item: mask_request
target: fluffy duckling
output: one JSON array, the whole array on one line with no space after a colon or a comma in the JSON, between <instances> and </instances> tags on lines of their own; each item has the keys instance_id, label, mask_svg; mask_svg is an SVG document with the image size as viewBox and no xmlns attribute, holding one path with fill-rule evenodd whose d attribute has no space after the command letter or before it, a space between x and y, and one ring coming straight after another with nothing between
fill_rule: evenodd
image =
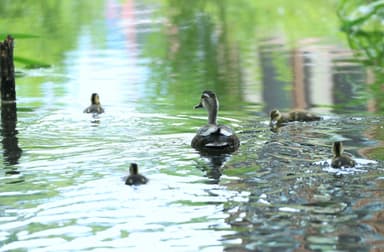
<instances>
[{"instance_id":1,"label":"fluffy duckling","mask_svg":"<svg viewBox=\"0 0 384 252\"><path fill-rule=\"evenodd\" d=\"M284 124L285 123L296 121L303 121L301 122L308 121L314 121L321 120L321 117L307 111L299 110L292 111L288 113L282 113L278 110L272 110L270 114L270 122L271 126Z\"/></svg>"},{"instance_id":2,"label":"fluffy duckling","mask_svg":"<svg viewBox=\"0 0 384 252\"><path fill-rule=\"evenodd\" d=\"M129 168L130 173L129 176L126 177L125 182L126 185L137 185L146 184L148 181L148 179L142 175L138 173L138 167L136 163L131 163L130 166L130 170Z\"/></svg>"},{"instance_id":3,"label":"fluffy duckling","mask_svg":"<svg viewBox=\"0 0 384 252\"><path fill-rule=\"evenodd\" d=\"M202 93L200 103L194 107L195 109L199 108L203 108L207 109L208 113L208 124L200 128L197 132L196 136L192 139L191 146L197 150L208 151L232 152L238 149L240 142L238 138L230 127L223 125L217 125L217 115L219 107L219 103L217 97L214 92L206 90Z\"/></svg>"},{"instance_id":4,"label":"fluffy duckling","mask_svg":"<svg viewBox=\"0 0 384 252\"><path fill-rule=\"evenodd\" d=\"M93 93L91 96L91 105L84 110L84 113L88 113L99 114L104 113L104 109L101 107L99 95L97 93Z\"/></svg>"},{"instance_id":5,"label":"fluffy duckling","mask_svg":"<svg viewBox=\"0 0 384 252\"><path fill-rule=\"evenodd\" d=\"M334 157L332 158L331 165L334 168L349 167L353 167L357 164L356 163L352 158L345 154L343 154L343 146L341 142L335 142L334 141L332 150L333 150Z\"/></svg>"}]
</instances>

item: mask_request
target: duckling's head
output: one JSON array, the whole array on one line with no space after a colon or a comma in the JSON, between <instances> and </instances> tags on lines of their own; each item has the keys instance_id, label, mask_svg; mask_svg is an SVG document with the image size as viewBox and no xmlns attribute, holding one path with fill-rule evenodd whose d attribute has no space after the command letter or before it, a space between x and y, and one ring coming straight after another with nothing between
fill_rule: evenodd
<instances>
[{"instance_id":1,"label":"duckling's head","mask_svg":"<svg viewBox=\"0 0 384 252\"><path fill-rule=\"evenodd\" d=\"M343 152L343 147L342 142L336 141L338 142L334 142L333 145L332 149L334 156L338 157L339 155L340 157Z\"/></svg>"},{"instance_id":2,"label":"duckling's head","mask_svg":"<svg viewBox=\"0 0 384 252\"><path fill-rule=\"evenodd\" d=\"M99 95L97 93L93 93L91 96L91 103L97 105L101 104L100 103Z\"/></svg>"},{"instance_id":3,"label":"duckling's head","mask_svg":"<svg viewBox=\"0 0 384 252\"><path fill-rule=\"evenodd\" d=\"M280 111L278 110L272 110L270 113L271 122L272 124L276 124L282 117L282 115Z\"/></svg>"},{"instance_id":4,"label":"duckling's head","mask_svg":"<svg viewBox=\"0 0 384 252\"><path fill-rule=\"evenodd\" d=\"M214 110L218 110L219 104L216 96L214 92L207 90L202 93L200 103L193 107L196 109L199 108L205 108L209 111Z\"/></svg>"},{"instance_id":5,"label":"duckling's head","mask_svg":"<svg viewBox=\"0 0 384 252\"><path fill-rule=\"evenodd\" d=\"M130 166L130 175L137 175L138 173L138 165L135 163L131 163Z\"/></svg>"}]
</instances>

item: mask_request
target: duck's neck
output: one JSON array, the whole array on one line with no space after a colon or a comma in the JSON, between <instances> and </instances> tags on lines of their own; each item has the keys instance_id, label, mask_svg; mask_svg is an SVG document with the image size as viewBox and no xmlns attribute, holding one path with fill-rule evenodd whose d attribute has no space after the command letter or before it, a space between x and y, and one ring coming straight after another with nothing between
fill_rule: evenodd
<instances>
[{"instance_id":1,"label":"duck's neck","mask_svg":"<svg viewBox=\"0 0 384 252\"><path fill-rule=\"evenodd\" d=\"M218 106L218 102L216 101L208 110L208 124L218 125L217 124L217 120Z\"/></svg>"},{"instance_id":2,"label":"duck's neck","mask_svg":"<svg viewBox=\"0 0 384 252\"><path fill-rule=\"evenodd\" d=\"M343 148L341 143L339 142L335 142L333 148L334 156L338 157L341 156L342 152L343 152Z\"/></svg>"},{"instance_id":3,"label":"duck's neck","mask_svg":"<svg viewBox=\"0 0 384 252\"><path fill-rule=\"evenodd\" d=\"M91 100L92 105L100 105L99 97L97 96L93 96Z\"/></svg>"}]
</instances>

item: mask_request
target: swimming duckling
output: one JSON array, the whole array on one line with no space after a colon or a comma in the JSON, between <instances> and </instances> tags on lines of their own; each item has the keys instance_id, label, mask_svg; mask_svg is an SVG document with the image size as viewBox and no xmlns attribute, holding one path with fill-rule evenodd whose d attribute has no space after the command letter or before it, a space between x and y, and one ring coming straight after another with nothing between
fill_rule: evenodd
<instances>
[{"instance_id":1,"label":"swimming duckling","mask_svg":"<svg viewBox=\"0 0 384 252\"><path fill-rule=\"evenodd\" d=\"M228 152L232 152L238 149L240 142L238 138L230 127L223 125L217 125L217 115L219 107L219 103L217 97L214 92L207 90L202 93L200 103L194 107L195 109L199 108L203 108L207 109L208 113L208 124L200 128L197 132L196 136L192 139L191 146L197 150L210 151Z\"/></svg>"},{"instance_id":2,"label":"swimming duckling","mask_svg":"<svg viewBox=\"0 0 384 252\"><path fill-rule=\"evenodd\" d=\"M84 113L88 113L99 114L104 113L104 109L101 107L100 103L100 99L98 94L97 93L93 93L91 96L91 105L84 110Z\"/></svg>"},{"instance_id":3,"label":"swimming duckling","mask_svg":"<svg viewBox=\"0 0 384 252\"><path fill-rule=\"evenodd\" d=\"M335 142L334 141L332 150L333 150L334 157L332 158L331 165L334 168L349 167L353 167L357 164L356 163L352 158L345 154L343 154L343 146L341 142Z\"/></svg>"},{"instance_id":4,"label":"swimming duckling","mask_svg":"<svg viewBox=\"0 0 384 252\"><path fill-rule=\"evenodd\" d=\"M299 110L292 111L288 113L282 113L278 110L272 110L270 114L270 124L271 126L284 124L285 123L296 121L303 121L301 122L308 121L314 121L321 120L321 117L307 111Z\"/></svg>"},{"instance_id":5,"label":"swimming duckling","mask_svg":"<svg viewBox=\"0 0 384 252\"><path fill-rule=\"evenodd\" d=\"M128 185L137 185L146 184L148 181L148 179L142 175L138 173L138 167L136 163L132 163L131 162L129 172L130 170L130 174L127 178L126 176L125 184Z\"/></svg>"}]
</instances>

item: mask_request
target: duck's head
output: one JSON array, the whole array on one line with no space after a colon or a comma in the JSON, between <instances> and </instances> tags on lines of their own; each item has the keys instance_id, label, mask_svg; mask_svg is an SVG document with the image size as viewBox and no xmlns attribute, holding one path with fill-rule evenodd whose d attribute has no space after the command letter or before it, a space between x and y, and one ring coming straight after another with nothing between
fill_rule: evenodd
<instances>
[{"instance_id":1,"label":"duck's head","mask_svg":"<svg viewBox=\"0 0 384 252\"><path fill-rule=\"evenodd\" d=\"M338 142L334 142L333 145L332 149L334 156L340 156L343 152L343 146L342 142L336 141Z\"/></svg>"},{"instance_id":2,"label":"duck's head","mask_svg":"<svg viewBox=\"0 0 384 252\"><path fill-rule=\"evenodd\" d=\"M93 93L91 96L91 103L97 105L101 104L100 103L99 95L97 93Z\"/></svg>"},{"instance_id":3,"label":"duck's head","mask_svg":"<svg viewBox=\"0 0 384 252\"><path fill-rule=\"evenodd\" d=\"M280 111L278 110L272 110L270 113L270 119L272 124L276 124L282 117L282 115Z\"/></svg>"},{"instance_id":4,"label":"duck's head","mask_svg":"<svg viewBox=\"0 0 384 252\"><path fill-rule=\"evenodd\" d=\"M200 103L193 107L196 109L199 108L205 108L209 111L214 110L218 110L219 104L216 96L214 92L207 90L202 93Z\"/></svg>"},{"instance_id":5,"label":"duck's head","mask_svg":"<svg viewBox=\"0 0 384 252\"><path fill-rule=\"evenodd\" d=\"M129 172L130 170L130 175L137 175L138 173L138 165L135 163L131 163L130 166Z\"/></svg>"}]
</instances>

